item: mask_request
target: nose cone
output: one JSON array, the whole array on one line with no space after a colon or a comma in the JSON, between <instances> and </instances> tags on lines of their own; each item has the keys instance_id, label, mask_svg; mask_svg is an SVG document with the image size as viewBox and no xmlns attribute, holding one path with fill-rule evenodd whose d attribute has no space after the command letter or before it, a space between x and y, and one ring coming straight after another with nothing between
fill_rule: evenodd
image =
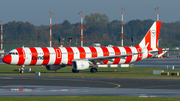
<instances>
[{"instance_id":1,"label":"nose cone","mask_svg":"<svg viewBox=\"0 0 180 101\"><path fill-rule=\"evenodd\" d=\"M3 60L4 63L10 64L11 62L11 55L8 55L4 56L2 60Z\"/></svg>"}]
</instances>

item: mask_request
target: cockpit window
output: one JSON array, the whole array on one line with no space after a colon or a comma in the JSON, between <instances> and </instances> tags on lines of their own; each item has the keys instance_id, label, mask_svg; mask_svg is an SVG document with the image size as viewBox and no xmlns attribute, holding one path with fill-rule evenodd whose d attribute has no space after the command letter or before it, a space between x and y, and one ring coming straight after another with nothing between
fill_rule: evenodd
<instances>
[{"instance_id":1,"label":"cockpit window","mask_svg":"<svg viewBox=\"0 0 180 101\"><path fill-rule=\"evenodd\" d=\"M18 53L16 52L11 52L8 54L13 55L18 55Z\"/></svg>"}]
</instances>

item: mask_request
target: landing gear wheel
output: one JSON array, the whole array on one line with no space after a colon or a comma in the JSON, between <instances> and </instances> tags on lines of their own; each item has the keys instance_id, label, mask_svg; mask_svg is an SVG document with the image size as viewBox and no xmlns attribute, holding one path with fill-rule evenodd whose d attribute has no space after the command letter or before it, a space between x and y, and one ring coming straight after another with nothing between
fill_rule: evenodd
<instances>
[{"instance_id":1,"label":"landing gear wheel","mask_svg":"<svg viewBox=\"0 0 180 101\"><path fill-rule=\"evenodd\" d=\"M23 73L24 73L24 67L26 66L22 65L20 71L18 72Z\"/></svg>"},{"instance_id":2,"label":"landing gear wheel","mask_svg":"<svg viewBox=\"0 0 180 101\"><path fill-rule=\"evenodd\" d=\"M91 68L90 71L92 73L96 73L97 72L97 68Z\"/></svg>"},{"instance_id":3,"label":"landing gear wheel","mask_svg":"<svg viewBox=\"0 0 180 101\"><path fill-rule=\"evenodd\" d=\"M72 72L75 73L79 73L79 70L72 69Z\"/></svg>"}]
</instances>

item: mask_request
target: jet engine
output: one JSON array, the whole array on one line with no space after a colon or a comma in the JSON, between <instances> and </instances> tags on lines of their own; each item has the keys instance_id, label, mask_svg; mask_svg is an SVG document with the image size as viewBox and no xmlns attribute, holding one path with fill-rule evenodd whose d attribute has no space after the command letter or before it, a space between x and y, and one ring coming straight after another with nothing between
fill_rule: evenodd
<instances>
[{"instance_id":1,"label":"jet engine","mask_svg":"<svg viewBox=\"0 0 180 101\"><path fill-rule=\"evenodd\" d=\"M52 69L52 71L60 69L63 67L66 67L63 65L46 65L46 69L51 71Z\"/></svg>"},{"instance_id":2,"label":"jet engine","mask_svg":"<svg viewBox=\"0 0 180 101\"><path fill-rule=\"evenodd\" d=\"M84 70L89 68L89 66L90 66L88 61L74 61L72 65L73 69L76 70Z\"/></svg>"}]
</instances>

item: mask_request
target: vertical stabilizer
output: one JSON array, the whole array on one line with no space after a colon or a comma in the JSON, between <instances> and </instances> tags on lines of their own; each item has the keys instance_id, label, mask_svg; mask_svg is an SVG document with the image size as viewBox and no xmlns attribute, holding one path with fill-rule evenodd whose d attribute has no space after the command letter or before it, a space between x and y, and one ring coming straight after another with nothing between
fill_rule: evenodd
<instances>
[{"instance_id":1,"label":"vertical stabilizer","mask_svg":"<svg viewBox=\"0 0 180 101\"><path fill-rule=\"evenodd\" d=\"M161 23L160 21L157 21L153 23L153 24L143 39L140 43L139 45L142 49L143 48L148 44L147 48L157 48L157 47L159 36L160 31Z\"/></svg>"}]
</instances>

